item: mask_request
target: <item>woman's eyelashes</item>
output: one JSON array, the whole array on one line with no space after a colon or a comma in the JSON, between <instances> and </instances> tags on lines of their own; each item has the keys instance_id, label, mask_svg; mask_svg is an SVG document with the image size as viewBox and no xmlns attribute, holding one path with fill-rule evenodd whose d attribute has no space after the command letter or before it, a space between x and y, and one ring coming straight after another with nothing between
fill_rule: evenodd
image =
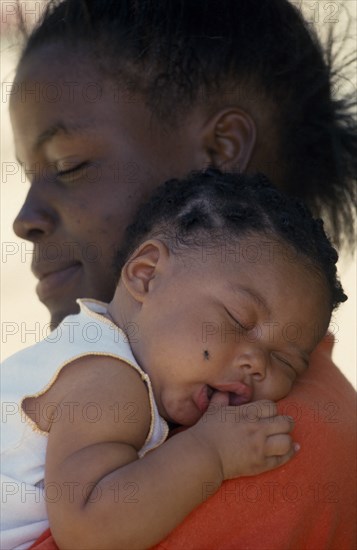
<instances>
[{"instance_id":1,"label":"woman's eyelashes","mask_svg":"<svg viewBox=\"0 0 357 550\"><path fill-rule=\"evenodd\" d=\"M57 175L56 173L58 179L66 182L70 182L78 179L88 175L89 163L88 161L84 161L77 164L69 163L62 168L64 169L57 169Z\"/></svg>"},{"instance_id":2,"label":"woman's eyelashes","mask_svg":"<svg viewBox=\"0 0 357 550\"><path fill-rule=\"evenodd\" d=\"M25 174L27 181L31 184L35 181L55 181L56 179L65 181L66 183L86 176L89 179L94 177L94 173L98 173L100 167L89 161L67 160L61 161L46 161L44 162L27 164L17 159L17 160Z\"/></svg>"}]
</instances>

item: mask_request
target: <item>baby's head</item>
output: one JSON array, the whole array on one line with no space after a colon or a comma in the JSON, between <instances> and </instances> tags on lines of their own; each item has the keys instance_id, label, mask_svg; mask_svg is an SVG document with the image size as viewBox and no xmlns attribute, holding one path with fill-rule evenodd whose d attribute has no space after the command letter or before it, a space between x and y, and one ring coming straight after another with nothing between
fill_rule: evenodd
<instances>
[{"instance_id":1,"label":"baby's head","mask_svg":"<svg viewBox=\"0 0 357 550\"><path fill-rule=\"evenodd\" d=\"M288 394L294 381L308 366L309 356L327 330L332 310L346 298L336 275L337 254L325 234L321 220L314 220L301 202L284 196L272 186L264 176L223 174L214 169L193 173L183 180L172 180L161 186L150 200L138 211L135 221L127 230L124 246L118 254L118 266L122 275L109 311L123 329L127 323L136 323L137 330L130 342L135 356L146 372L150 375L160 412L167 419L183 425L194 424L207 408L214 391L225 392L232 406L260 399L280 399Z\"/></svg>"}]
</instances>

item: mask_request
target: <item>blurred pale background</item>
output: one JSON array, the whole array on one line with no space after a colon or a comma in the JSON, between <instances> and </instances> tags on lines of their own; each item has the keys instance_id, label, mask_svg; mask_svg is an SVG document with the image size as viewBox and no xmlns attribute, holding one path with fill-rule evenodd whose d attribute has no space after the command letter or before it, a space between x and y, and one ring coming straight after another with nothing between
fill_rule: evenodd
<instances>
[{"instance_id":1,"label":"blurred pale background","mask_svg":"<svg viewBox=\"0 0 357 550\"><path fill-rule=\"evenodd\" d=\"M26 346L31 345L48 334L48 316L46 308L38 301L34 290L36 281L30 272L31 245L15 237L12 231L12 221L22 204L28 189L28 184L15 161L11 132L8 115L8 98L6 91L14 75L13 70L17 56L16 48L8 45L14 41L8 33L13 21L12 15L15 2L1 1L1 22L5 37L1 43L1 73L2 89L1 112L1 165L2 169L1 188L1 328L1 359ZM352 384L356 387L356 258L342 254L339 267L342 283L349 299L334 316L331 327L336 339L333 358ZM293 2L303 10L307 19L315 24L319 32L325 33L328 21L335 26L339 33L347 32L351 39L347 44L349 52L355 47L356 19L357 0L346 0L337 2L317 1L299 1ZM42 2L21 1L21 5L26 11L29 25L38 17ZM356 75L351 73L346 80L339 81L338 88L344 90L353 90L356 94ZM347 16L346 6L353 18L352 22Z\"/></svg>"}]
</instances>

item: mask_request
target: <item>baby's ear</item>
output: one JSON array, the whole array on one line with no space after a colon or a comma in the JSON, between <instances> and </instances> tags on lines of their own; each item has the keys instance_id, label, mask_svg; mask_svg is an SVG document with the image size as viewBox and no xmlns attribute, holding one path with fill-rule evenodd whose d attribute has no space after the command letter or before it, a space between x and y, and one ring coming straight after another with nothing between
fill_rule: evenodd
<instances>
[{"instance_id":1,"label":"baby's ear","mask_svg":"<svg viewBox=\"0 0 357 550\"><path fill-rule=\"evenodd\" d=\"M141 244L130 257L123 267L121 274L121 280L129 293L135 300L142 303L152 287L152 282L165 267L170 254L166 245L162 242L156 239L151 239Z\"/></svg>"}]
</instances>

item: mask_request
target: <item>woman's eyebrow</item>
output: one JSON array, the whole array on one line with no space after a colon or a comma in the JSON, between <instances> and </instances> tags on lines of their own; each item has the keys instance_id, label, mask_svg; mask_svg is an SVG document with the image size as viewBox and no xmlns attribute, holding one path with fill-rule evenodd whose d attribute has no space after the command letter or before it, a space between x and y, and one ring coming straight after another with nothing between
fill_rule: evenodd
<instances>
[{"instance_id":1,"label":"woman's eyebrow","mask_svg":"<svg viewBox=\"0 0 357 550\"><path fill-rule=\"evenodd\" d=\"M35 152L45 143L49 141L58 134L62 133L69 137L77 134L77 135L88 131L89 125L85 124L66 124L63 122L59 121L48 128L39 135L36 140L33 146L33 151ZM24 164L15 153L16 160L22 167Z\"/></svg>"},{"instance_id":2,"label":"woman's eyebrow","mask_svg":"<svg viewBox=\"0 0 357 550\"><path fill-rule=\"evenodd\" d=\"M59 133L63 133L69 136L75 133L79 133L83 132L88 129L88 125L84 125L74 124L76 125L66 123L59 121L48 128L38 136L34 145L34 150L39 149L44 143L49 141L55 136Z\"/></svg>"}]
</instances>

